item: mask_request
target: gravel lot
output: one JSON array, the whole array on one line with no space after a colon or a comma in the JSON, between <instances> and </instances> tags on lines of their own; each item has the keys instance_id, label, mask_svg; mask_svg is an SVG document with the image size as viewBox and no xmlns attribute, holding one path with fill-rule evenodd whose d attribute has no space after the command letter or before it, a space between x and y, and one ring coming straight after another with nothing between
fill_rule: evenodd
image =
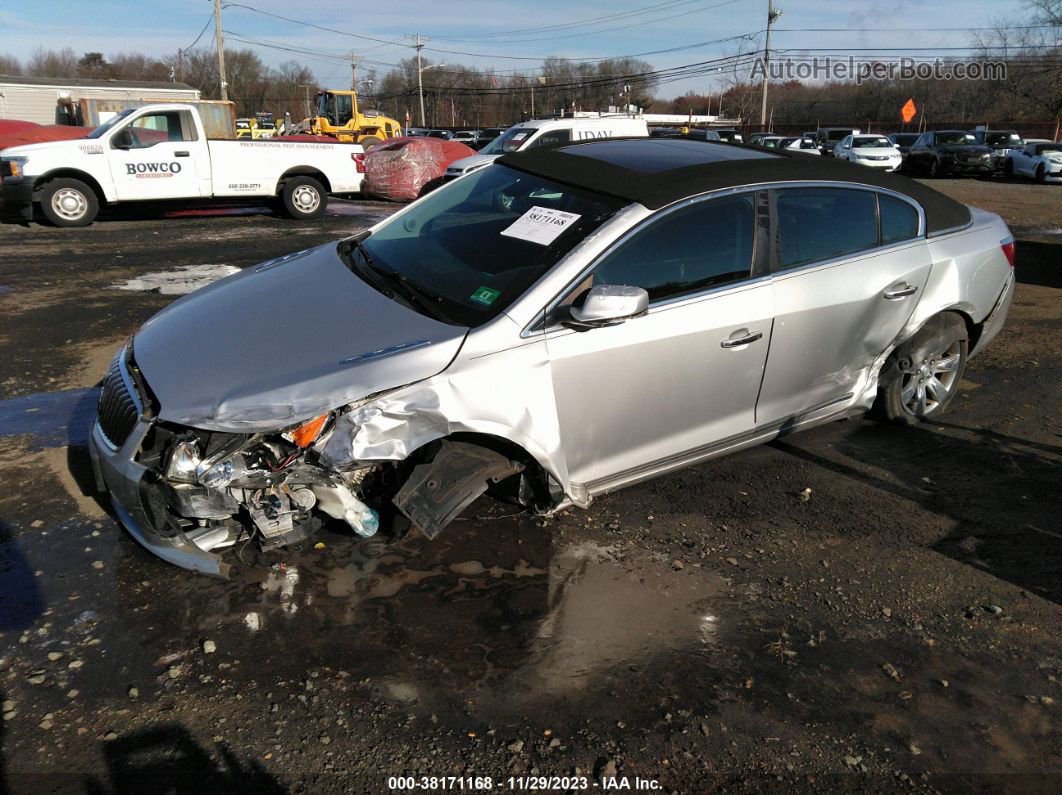
<instances>
[{"instance_id":1,"label":"gravel lot","mask_svg":"<svg viewBox=\"0 0 1062 795\"><path fill-rule=\"evenodd\" d=\"M233 269L350 234L394 209L373 202L340 202L320 221L299 225L256 209L111 216L81 231L0 225L0 792L387 791L389 776L490 776L505 791L509 776L572 775L642 777L669 791L785 789L1059 791L1062 543L1059 502L1062 287L1062 186L939 179L933 187L1004 216L1018 239L1018 287L1008 325L992 347L971 365L953 409L940 423L904 430L860 420L832 424L623 491L549 521L511 516L485 500L431 543L418 536L357 540L330 526L310 546L263 555L244 548L231 582L212 581L162 564L128 538L90 488L85 441L98 383L116 346L179 291Z\"/></svg>"}]
</instances>

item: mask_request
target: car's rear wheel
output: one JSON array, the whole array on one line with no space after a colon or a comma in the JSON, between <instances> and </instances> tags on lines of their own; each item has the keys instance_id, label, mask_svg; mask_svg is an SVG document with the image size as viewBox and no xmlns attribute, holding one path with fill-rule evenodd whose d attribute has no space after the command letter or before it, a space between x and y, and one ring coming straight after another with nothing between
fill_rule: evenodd
<instances>
[{"instance_id":1,"label":"car's rear wheel","mask_svg":"<svg viewBox=\"0 0 1062 795\"><path fill-rule=\"evenodd\" d=\"M937 417L945 411L956 393L965 368L968 351L968 333L963 319L954 313L945 313L934 318L921 329L910 342L902 346L891 356L884 369L874 410L880 419L903 424L912 424Z\"/></svg>"},{"instance_id":2,"label":"car's rear wheel","mask_svg":"<svg viewBox=\"0 0 1062 795\"><path fill-rule=\"evenodd\" d=\"M327 205L327 195L321 183L313 177L305 176L300 176L289 179L285 184L281 196L285 212L292 218L299 220L305 220L320 217L324 212Z\"/></svg>"},{"instance_id":3,"label":"car's rear wheel","mask_svg":"<svg viewBox=\"0 0 1062 795\"><path fill-rule=\"evenodd\" d=\"M98 213L99 203L95 193L91 188L80 180L65 178L60 178L47 183L41 190L40 203L43 214L52 225L59 227L80 227L90 225Z\"/></svg>"}]
</instances>

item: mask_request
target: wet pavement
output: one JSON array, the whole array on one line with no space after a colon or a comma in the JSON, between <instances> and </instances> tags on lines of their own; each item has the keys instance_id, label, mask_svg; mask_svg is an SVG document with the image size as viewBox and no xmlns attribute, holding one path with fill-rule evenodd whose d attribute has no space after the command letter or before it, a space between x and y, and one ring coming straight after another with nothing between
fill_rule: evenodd
<instances>
[{"instance_id":1,"label":"wet pavement","mask_svg":"<svg viewBox=\"0 0 1062 795\"><path fill-rule=\"evenodd\" d=\"M1033 186L1004 185L999 202L1017 208L1030 187L1028 232L1017 228L1019 289L1005 334L970 370L953 411L941 423L908 430L859 421L837 423L598 499L591 510L567 512L549 521L506 515L507 509L483 499L432 543L418 534L360 539L332 524L303 546L262 554L247 546L228 550L234 579L215 581L166 566L136 546L92 492L84 439L98 381L121 339L174 296L112 289L115 284L210 262L237 268L348 233L394 208L349 202L318 223L299 227L261 212L113 219L81 231L2 226L0 317L0 698L0 791L386 791L389 775L480 775L642 776L671 791L794 789L1058 790L1062 533L1058 518L1061 243L1045 231L1062 223ZM945 181L945 190L981 190L980 184Z\"/></svg>"}]
</instances>

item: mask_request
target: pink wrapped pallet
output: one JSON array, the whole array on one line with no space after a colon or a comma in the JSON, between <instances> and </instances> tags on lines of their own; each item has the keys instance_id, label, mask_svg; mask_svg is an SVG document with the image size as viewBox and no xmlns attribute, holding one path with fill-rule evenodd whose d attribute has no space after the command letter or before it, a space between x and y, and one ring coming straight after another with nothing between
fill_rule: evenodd
<instances>
[{"instance_id":1,"label":"pink wrapped pallet","mask_svg":"<svg viewBox=\"0 0 1062 795\"><path fill-rule=\"evenodd\" d=\"M404 202L416 199L424 192L433 188L440 182L448 165L457 160L475 154L474 150L463 144L430 137L401 137L372 147L365 153L365 181L362 189L364 193L387 200Z\"/></svg>"}]
</instances>

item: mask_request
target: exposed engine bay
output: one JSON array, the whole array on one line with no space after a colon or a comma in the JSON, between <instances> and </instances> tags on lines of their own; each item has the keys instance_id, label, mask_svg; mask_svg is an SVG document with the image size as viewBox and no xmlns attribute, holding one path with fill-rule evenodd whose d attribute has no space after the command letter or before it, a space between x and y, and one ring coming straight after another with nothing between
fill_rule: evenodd
<instances>
[{"instance_id":1,"label":"exposed engine bay","mask_svg":"<svg viewBox=\"0 0 1062 795\"><path fill-rule=\"evenodd\" d=\"M328 441L344 424L335 422L342 412L330 412L276 434L238 434L208 431L155 422L145 436L138 461L148 469L141 490L145 512L158 535L191 543L204 552L218 551L247 538L265 550L303 542L320 529L326 517L342 521L358 536L371 537L380 530L382 514L389 522L396 506L414 525L432 539L479 496L494 486L496 495L531 506L531 488L519 477L525 466L498 452L468 442L441 440L415 462L339 463L328 458ZM510 489L498 488L508 478L514 481Z\"/></svg>"}]
</instances>

